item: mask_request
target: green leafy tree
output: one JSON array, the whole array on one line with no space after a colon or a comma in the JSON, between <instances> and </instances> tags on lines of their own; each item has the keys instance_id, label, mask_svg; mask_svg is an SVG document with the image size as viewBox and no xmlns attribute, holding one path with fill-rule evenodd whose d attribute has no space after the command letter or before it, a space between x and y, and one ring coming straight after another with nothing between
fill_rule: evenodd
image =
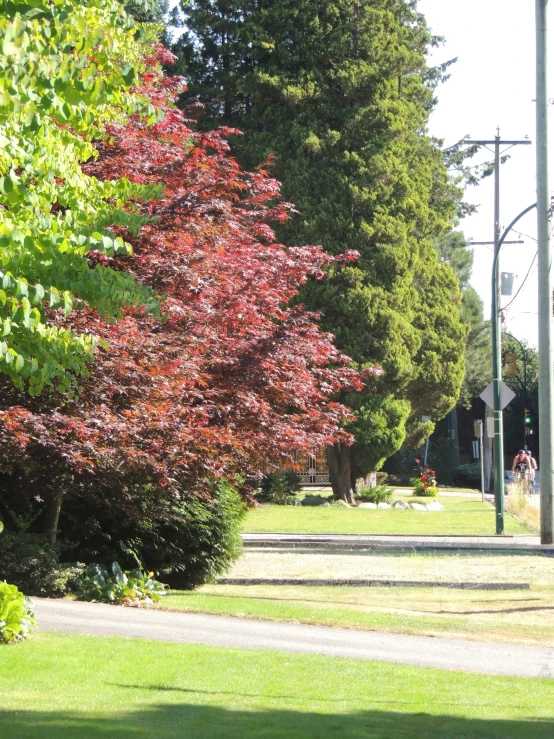
<instances>
[{"instance_id":1,"label":"green leafy tree","mask_svg":"<svg viewBox=\"0 0 554 739\"><path fill-rule=\"evenodd\" d=\"M343 397L357 415L354 447L338 445L327 450L335 493L348 501L355 479L376 468L407 439L417 444L456 402L464 372L464 327L460 318L460 290L452 269L439 261L434 242L451 228L460 196L447 171L439 143L427 135L426 128L441 70L429 69L424 56L435 41L412 0L289 0L259 4L244 0L193 0L182 7L188 30L176 47L182 69L190 83L190 94L206 104L205 126L217 123L239 127L245 135L235 138L235 152L245 165L253 166L275 153L275 168L286 198L294 202L302 214L280 227L279 236L286 243L321 243L334 255L353 248L361 254L357 263L331 267L326 282L311 282L302 293L305 304L323 314L322 325L335 335L337 344L360 368L377 363L384 373L360 394Z\"/></svg>"},{"instance_id":2,"label":"green leafy tree","mask_svg":"<svg viewBox=\"0 0 554 739\"><path fill-rule=\"evenodd\" d=\"M136 26L120 4L103 0L25 0L15 3L2 0L0 19L1 54L0 67L0 371L36 396L45 385L56 383L60 390L67 390L92 357L96 340L90 333L80 334L70 329L63 319L74 309L88 304L108 320L117 317L124 308L139 307L156 310L155 293L139 285L129 273L109 268L111 255L130 253L130 247L112 228L136 232L145 219L133 203L153 197L159 190L124 179L101 181L84 173L80 165L98 155L93 142L105 137L106 126L125 122L133 114L156 121L156 110L132 89L144 67L145 52L155 41L154 31Z\"/></svg>"},{"instance_id":3,"label":"green leafy tree","mask_svg":"<svg viewBox=\"0 0 554 739\"><path fill-rule=\"evenodd\" d=\"M517 374L513 376L504 376L503 380L517 395L504 411L503 417L505 454L514 454L526 444L536 455L539 449L538 402L538 353L535 347L529 345L526 341L518 342L509 334L503 332L502 341L503 352L510 352L516 354L516 366Z\"/></svg>"},{"instance_id":4,"label":"green leafy tree","mask_svg":"<svg viewBox=\"0 0 554 739\"><path fill-rule=\"evenodd\" d=\"M459 404L465 408L469 408L474 398L478 397L491 379L491 362L490 358L491 344L490 323L484 319L483 302L474 288L469 285L474 261L474 254L468 247L468 242L463 233L455 230L437 241L437 248L441 262L450 266L458 278L462 294L462 303L460 309L461 320L467 327L467 334L465 342L465 362L466 370L459 400Z\"/></svg>"}]
</instances>

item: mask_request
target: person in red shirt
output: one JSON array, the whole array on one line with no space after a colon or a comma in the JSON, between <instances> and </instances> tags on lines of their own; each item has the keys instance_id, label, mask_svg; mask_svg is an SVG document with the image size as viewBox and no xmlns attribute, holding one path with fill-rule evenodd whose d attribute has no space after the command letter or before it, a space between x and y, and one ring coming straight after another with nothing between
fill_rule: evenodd
<instances>
[{"instance_id":1,"label":"person in red shirt","mask_svg":"<svg viewBox=\"0 0 554 739\"><path fill-rule=\"evenodd\" d=\"M535 473L537 469L537 465L536 461L529 450L526 451L529 462L529 477L532 484L534 484L535 480Z\"/></svg>"},{"instance_id":2,"label":"person in red shirt","mask_svg":"<svg viewBox=\"0 0 554 739\"><path fill-rule=\"evenodd\" d=\"M512 470L513 474L520 473L523 480L528 473L530 480L531 468L531 463L527 454L525 450L520 450L514 458L512 466Z\"/></svg>"}]
</instances>

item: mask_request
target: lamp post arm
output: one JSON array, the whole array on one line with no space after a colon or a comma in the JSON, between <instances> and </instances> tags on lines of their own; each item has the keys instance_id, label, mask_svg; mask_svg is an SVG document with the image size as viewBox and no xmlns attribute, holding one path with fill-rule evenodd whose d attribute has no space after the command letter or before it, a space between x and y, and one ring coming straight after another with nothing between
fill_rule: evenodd
<instances>
[{"instance_id":1,"label":"lamp post arm","mask_svg":"<svg viewBox=\"0 0 554 739\"><path fill-rule=\"evenodd\" d=\"M492 335L493 375L494 447L495 490L496 534L504 534L504 459L501 400L501 328L499 324L499 300L497 278L497 268L500 250L509 233L516 223L528 213L537 207L536 202L521 212L507 227L495 245L492 274L492 308L491 313Z\"/></svg>"}]
</instances>

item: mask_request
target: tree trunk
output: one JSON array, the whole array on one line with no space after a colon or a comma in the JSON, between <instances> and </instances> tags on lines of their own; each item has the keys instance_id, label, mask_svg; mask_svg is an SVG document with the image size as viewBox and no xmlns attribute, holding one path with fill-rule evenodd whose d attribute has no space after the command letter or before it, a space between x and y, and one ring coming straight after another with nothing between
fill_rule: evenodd
<instances>
[{"instance_id":1,"label":"tree trunk","mask_svg":"<svg viewBox=\"0 0 554 739\"><path fill-rule=\"evenodd\" d=\"M335 497L352 505L354 501L351 489L352 485L351 480L351 465L352 459L350 447L340 444L333 445L326 449L330 480Z\"/></svg>"},{"instance_id":2,"label":"tree trunk","mask_svg":"<svg viewBox=\"0 0 554 739\"><path fill-rule=\"evenodd\" d=\"M46 512L43 528L44 533L52 544L56 544L59 518L64 494L61 490L51 496L48 502Z\"/></svg>"}]
</instances>

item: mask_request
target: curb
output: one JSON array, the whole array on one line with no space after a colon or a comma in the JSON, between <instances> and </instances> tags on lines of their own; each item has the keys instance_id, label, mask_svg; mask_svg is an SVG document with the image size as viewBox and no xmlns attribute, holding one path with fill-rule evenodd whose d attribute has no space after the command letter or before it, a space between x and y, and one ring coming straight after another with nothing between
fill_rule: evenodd
<instances>
[{"instance_id":1,"label":"curb","mask_svg":"<svg viewBox=\"0 0 554 739\"><path fill-rule=\"evenodd\" d=\"M258 578L218 578L215 583L219 585L241 585L245 586L266 585L289 586L335 586L358 587L405 587L462 589L475 590L530 590L530 583L508 583L441 582L407 581L360 579L310 579L300 578L280 579Z\"/></svg>"},{"instance_id":2,"label":"curb","mask_svg":"<svg viewBox=\"0 0 554 739\"><path fill-rule=\"evenodd\" d=\"M312 549L324 549L329 550L336 549L398 552L415 552L419 551L432 552L455 552L460 551L482 553L501 553L513 555L522 554L535 554L554 558L554 548L545 549L539 546L529 545L514 546L496 545L477 546L461 543L449 543L437 544L425 543L403 544L368 542L351 542L280 540L243 540L243 547L248 548L264 548L287 549L291 548Z\"/></svg>"}]
</instances>

